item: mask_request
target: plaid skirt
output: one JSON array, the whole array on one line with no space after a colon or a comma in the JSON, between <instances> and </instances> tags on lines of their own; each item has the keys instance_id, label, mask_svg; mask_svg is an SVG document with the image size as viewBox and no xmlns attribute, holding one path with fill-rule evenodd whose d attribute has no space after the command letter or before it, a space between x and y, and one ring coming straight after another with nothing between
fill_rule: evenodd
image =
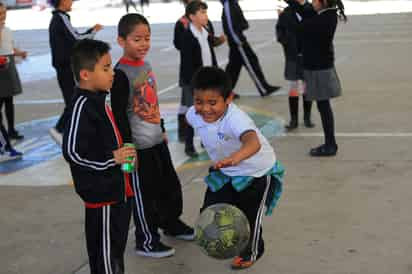
<instances>
[{"instance_id":1,"label":"plaid skirt","mask_svg":"<svg viewBox=\"0 0 412 274\"><path fill-rule=\"evenodd\" d=\"M336 72L335 66L334 68L323 70L304 70L304 78L306 85L306 100L313 101L319 101L341 96L342 92L340 81Z\"/></svg>"},{"instance_id":2,"label":"plaid skirt","mask_svg":"<svg viewBox=\"0 0 412 274\"><path fill-rule=\"evenodd\" d=\"M9 60L7 64L3 66L0 66L0 97L2 98L14 96L19 94L22 93L22 87L20 79L18 75L15 63L14 56L8 55L10 56L7 56Z\"/></svg>"}]
</instances>

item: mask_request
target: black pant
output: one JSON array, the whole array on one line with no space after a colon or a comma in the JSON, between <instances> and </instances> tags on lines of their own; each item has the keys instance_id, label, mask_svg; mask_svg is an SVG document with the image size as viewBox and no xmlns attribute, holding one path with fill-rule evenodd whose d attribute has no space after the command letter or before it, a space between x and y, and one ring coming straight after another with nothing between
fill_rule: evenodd
<instances>
[{"instance_id":1,"label":"black pant","mask_svg":"<svg viewBox=\"0 0 412 274\"><path fill-rule=\"evenodd\" d=\"M63 97L65 105L65 106L64 110L55 126L56 130L60 132L63 132L69 118L69 116L68 109L72 100L73 94L74 94L75 82L73 73L70 67L66 67L68 68L60 68L56 69L58 84L61 90Z\"/></svg>"},{"instance_id":2,"label":"black pant","mask_svg":"<svg viewBox=\"0 0 412 274\"><path fill-rule=\"evenodd\" d=\"M257 56L246 40L241 46L239 46L231 41L229 44L229 62L226 67L226 71L231 78L232 84L232 88L234 89L239 78L240 72L242 67L244 65L256 86L258 90L261 95L267 93L267 89L269 85L266 80L262 70Z\"/></svg>"},{"instance_id":3,"label":"black pant","mask_svg":"<svg viewBox=\"0 0 412 274\"><path fill-rule=\"evenodd\" d=\"M324 132L325 144L328 145L332 146L336 146L335 134L334 123L334 117L330 102L330 100L320 100L322 101L317 101L317 105L320 115L322 123L323 130Z\"/></svg>"},{"instance_id":4,"label":"black pant","mask_svg":"<svg viewBox=\"0 0 412 274\"><path fill-rule=\"evenodd\" d=\"M128 201L106 206L99 208L86 208L85 228L86 234L87 249L89 258L90 272L92 274L107 274L111 273L116 274L124 274L124 253L127 241L131 212L132 199L128 199Z\"/></svg>"},{"instance_id":5,"label":"black pant","mask_svg":"<svg viewBox=\"0 0 412 274\"><path fill-rule=\"evenodd\" d=\"M262 220L264 212L264 207L269 189L271 177L269 176L264 176L262 177L253 179L253 182L247 188L240 192L234 189L231 183L227 183L218 192L213 192L208 188L205 194L202 210L211 205L219 203L226 203L231 204L242 210L249 222L250 228L250 239L248 245L242 253L241 251L241 256L251 256L252 260L256 260L264 251L264 242L262 236Z\"/></svg>"},{"instance_id":6,"label":"black pant","mask_svg":"<svg viewBox=\"0 0 412 274\"><path fill-rule=\"evenodd\" d=\"M16 131L15 130L14 119L15 115L14 112L14 108L13 97L12 96L8 97L0 98L0 120L1 124L3 120L2 116L2 113L3 105L5 105L5 114L7 122L8 128L8 132Z\"/></svg>"},{"instance_id":7,"label":"black pant","mask_svg":"<svg viewBox=\"0 0 412 274\"><path fill-rule=\"evenodd\" d=\"M173 165L168 147L166 143L162 143L151 148L138 150L138 172L132 174L132 181L135 194L135 201L133 204L133 212L135 227L136 247L149 252L152 248L152 244L157 242L161 239L157 228L167 229L174 226L182 213L183 207L181 184Z\"/></svg>"},{"instance_id":8,"label":"black pant","mask_svg":"<svg viewBox=\"0 0 412 274\"><path fill-rule=\"evenodd\" d=\"M2 123L0 123L0 135L1 133L0 140L0 149L3 150L10 150L11 148L11 146L7 131L6 130Z\"/></svg>"}]
</instances>

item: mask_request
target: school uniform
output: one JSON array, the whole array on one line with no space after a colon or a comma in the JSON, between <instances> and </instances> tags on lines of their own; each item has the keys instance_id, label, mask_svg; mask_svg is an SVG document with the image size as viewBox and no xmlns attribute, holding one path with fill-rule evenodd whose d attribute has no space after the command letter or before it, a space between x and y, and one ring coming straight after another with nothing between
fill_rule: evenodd
<instances>
[{"instance_id":1,"label":"school uniform","mask_svg":"<svg viewBox=\"0 0 412 274\"><path fill-rule=\"evenodd\" d=\"M333 41L338 21L337 13L335 8L327 9L317 12L308 8L304 9L300 8L296 11L302 16L302 21L299 27L303 46L302 50L303 58L304 76L306 84L307 99L321 101L340 96L342 92L340 81L334 65L335 58Z\"/></svg>"},{"instance_id":2,"label":"school uniform","mask_svg":"<svg viewBox=\"0 0 412 274\"><path fill-rule=\"evenodd\" d=\"M168 147L163 138L164 129L160 115L157 93L157 85L155 76L149 63L142 61L132 61L122 57L115 67L115 76L111 93L111 99L114 116L119 127L120 132L125 141L134 143L137 149L138 167L132 175L133 188L136 194L133 204L133 213L135 225L135 232L136 250L149 254L156 252L156 248L160 242L160 235L158 229L171 230L179 220L183 210L183 205L181 185L173 165Z\"/></svg>"},{"instance_id":3,"label":"school uniform","mask_svg":"<svg viewBox=\"0 0 412 274\"><path fill-rule=\"evenodd\" d=\"M316 100L318 109L320 113L325 139L325 144L311 150L310 153L313 156L331 156L336 155L338 146L335 139L335 128L333 111L329 99L341 96L342 90L339 78L336 71L334 62L335 60L333 41L338 21L337 8L327 8L317 12L312 8L305 8L293 2L294 9L298 12L301 17L301 22L299 26L299 31L302 41L302 45L304 76L306 87L306 95L308 100Z\"/></svg>"},{"instance_id":4,"label":"school uniform","mask_svg":"<svg viewBox=\"0 0 412 274\"><path fill-rule=\"evenodd\" d=\"M72 98L75 85L75 81L71 67L71 62L70 60L73 47L78 40L89 38L90 39L94 38L96 32L91 28L87 30L83 33L79 33L72 25L70 21L70 16L65 12L58 10L54 10L52 13L52 17L49 26L49 40L51 51L52 65L55 69L59 87L61 89L65 105L65 108L56 125L56 130L60 132L64 130L65 125L68 118L67 112Z\"/></svg>"},{"instance_id":5,"label":"school uniform","mask_svg":"<svg viewBox=\"0 0 412 274\"><path fill-rule=\"evenodd\" d=\"M264 96L280 88L272 86L267 82L262 70L257 56L249 44L246 37L243 33L249 26L248 22L244 16L240 6L239 5L238 0L221 0L223 7L222 21L224 32L228 38L229 52L229 62L226 67L226 72L230 75L233 89L235 87L239 77L242 66L246 68L257 88L261 96Z\"/></svg>"},{"instance_id":6,"label":"school uniform","mask_svg":"<svg viewBox=\"0 0 412 274\"><path fill-rule=\"evenodd\" d=\"M93 92L77 88L68 112L69 120L63 138L63 156L69 164L76 192L85 203L85 229L88 254L91 274L108 274L113 273L124 274L124 260L123 256L127 240L131 211L131 200L133 193L128 176L121 171L120 165L115 162L113 151L118 149L122 144L122 140L113 117L110 107L105 103L107 92Z\"/></svg>"},{"instance_id":7,"label":"school uniform","mask_svg":"<svg viewBox=\"0 0 412 274\"><path fill-rule=\"evenodd\" d=\"M208 187L205 194L202 210L213 204L220 203L228 203L234 205L243 211L247 217L250 225L251 231L249 244L242 253L243 256L251 256L252 261L256 260L264 253L264 242L262 236L262 221L265 205L267 209L269 215L280 197L282 187L283 167L277 162L275 152L267 140L256 127L250 117L232 103L228 108L224 116L214 123L206 123L192 106L186 114L187 121L192 125L199 136L212 162L216 162L239 150L242 144L240 138L245 132L255 131L262 146L257 153L242 161L238 165L226 167L219 170L210 169L209 174L205 179Z\"/></svg>"}]
</instances>

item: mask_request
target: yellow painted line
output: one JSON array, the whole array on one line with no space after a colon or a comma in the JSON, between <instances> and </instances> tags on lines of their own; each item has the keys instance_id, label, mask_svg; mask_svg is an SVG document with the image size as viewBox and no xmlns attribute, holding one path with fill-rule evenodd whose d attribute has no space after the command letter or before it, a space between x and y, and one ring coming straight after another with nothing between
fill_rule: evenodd
<instances>
[{"instance_id":1,"label":"yellow painted line","mask_svg":"<svg viewBox=\"0 0 412 274\"><path fill-rule=\"evenodd\" d=\"M202 160L204 161L189 162L182 165L177 168L176 171L181 172L186 170L195 168L200 167L208 166L212 163L211 162L210 160Z\"/></svg>"}]
</instances>

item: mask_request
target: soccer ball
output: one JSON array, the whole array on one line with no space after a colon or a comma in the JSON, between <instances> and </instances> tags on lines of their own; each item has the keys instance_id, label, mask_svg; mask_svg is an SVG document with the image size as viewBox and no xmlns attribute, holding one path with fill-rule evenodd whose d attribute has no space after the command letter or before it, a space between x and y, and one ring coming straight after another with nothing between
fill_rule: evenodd
<instances>
[{"instance_id":1,"label":"soccer ball","mask_svg":"<svg viewBox=\"0 0 412 274\"><path fill-rule=\"evenodd\" d=\"M224 203L218 203L210 206L203 210L197 220L195 225L196 243L200 246L202 251L209 256L218 259L226 259L238 256L248 243L250 235L250 226L247 218L241 210L234 206Z\"/></svg>"}]
</instances>

